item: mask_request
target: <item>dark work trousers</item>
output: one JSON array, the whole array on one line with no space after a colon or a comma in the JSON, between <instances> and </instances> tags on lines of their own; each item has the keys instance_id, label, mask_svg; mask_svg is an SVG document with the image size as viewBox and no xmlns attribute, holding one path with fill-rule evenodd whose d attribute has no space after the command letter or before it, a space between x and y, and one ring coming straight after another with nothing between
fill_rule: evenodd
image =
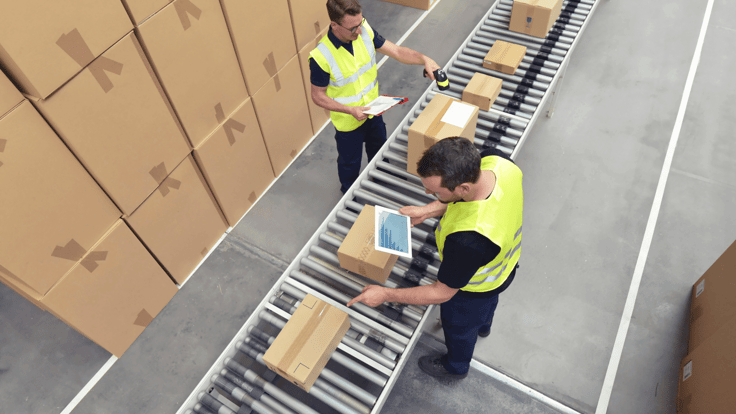
<instances>
[{"instance_id":1,"label":"dark work trousers","mask_svg":"<svg viewBox=\"0 0 736 414\"><path fill-rule=\"evenodd\" d=\"M364 142L367 156L369 163L372 159L387 140L385 124L381 115L367 119L359 128L348 132L336 131L335 139L337 145L338 157L337 161L338 167L338 174L341 185L341 190L344 194L359 176L362 158L362 150Z\"/></svg>"}]
</instances>

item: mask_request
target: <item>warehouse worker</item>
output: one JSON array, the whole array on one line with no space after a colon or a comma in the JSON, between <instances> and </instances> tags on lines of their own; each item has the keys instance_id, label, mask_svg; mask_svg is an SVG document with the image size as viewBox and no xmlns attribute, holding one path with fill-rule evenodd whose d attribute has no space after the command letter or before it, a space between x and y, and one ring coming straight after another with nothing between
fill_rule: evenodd
<instances>
[{"instance_id":1,"label":"warehouse worker","mask_svg":"<svg viewBox=\"0 0 736 414\"><path fill-rule=\"evenodd\" d=\"M419 358L420 369L432 376L458 379L467 376L477 337L488 337L499 296L513 281L520 255L523 198L521 170L502 152L494 149L479 153L471 142L465 138L455 137L441 140L427 150L416 165L426 192L435 196L437 200L425 206L410 206L399 209L400 213L411 217L412 226L421 223L428 218L442 216L435 233L441 262L435 284L409 288L393 289L375 285L367 285L360 295L349 301L348 307L359 301L374 307L386 302L396 302L420 305L441 304L440 314L448 354Z\"/></svg>"},{"instance_id":2,"label":"warehouse worker","mask_svg":"<svg viewBox=\"0 0 736 414\"><path fill-rule=\"evenodd\" d=\"M341 190L344 194L359 175L362 157L362 148L364 142L368 161L372 159L386 141L386 129L382 116L368 116L362 112L367 109L366 105L379 96L377 77L376 50L406 64L423 65L433 80L432 72L440 68L433 60L413 50L398 46L380 36L366 21L362 14L360 4L355 0L327 0L327 10L331 21L329 31L310 54L311 96L315 104L330 111L330 116L336 132L338 174L341 185Z\"/></svg>"}]
</instances>

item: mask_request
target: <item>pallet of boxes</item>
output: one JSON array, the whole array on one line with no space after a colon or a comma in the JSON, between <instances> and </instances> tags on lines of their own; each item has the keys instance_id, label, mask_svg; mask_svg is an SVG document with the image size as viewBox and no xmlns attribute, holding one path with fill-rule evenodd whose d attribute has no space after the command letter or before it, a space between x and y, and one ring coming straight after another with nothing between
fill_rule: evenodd
<instances>
[{"instance_id":1,"label":"pallet of boxes","mask_svg":"<svg viewBox=\"0 0 736 414\"><path fill-rule=\"evenodd\" d=\"M678 392L676 404L678 414L694 414L698 413L721 414L733 413L736 406L736 394L732 391L736 380L736 242L734 242L693 286L691 299L688 353L681 363L678 382Z\"/></svg>"}]
</instances>

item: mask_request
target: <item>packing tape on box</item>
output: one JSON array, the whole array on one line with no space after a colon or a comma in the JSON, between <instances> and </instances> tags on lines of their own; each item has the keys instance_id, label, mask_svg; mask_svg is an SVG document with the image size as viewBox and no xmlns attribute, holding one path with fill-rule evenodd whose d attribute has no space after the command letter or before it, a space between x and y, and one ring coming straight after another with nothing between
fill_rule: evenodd
<instances>
[{"instance_id":1,"label":"packing tape on box","mask_svg":"<svg viewBox=\"0 0 736 414\"><path fill-rule=\"evenodd\" d=\"M252 203L255 203L257 199L257 196L255 192L253 192L255 191L251 192L248 198L248 201Z\"/></svg>"},{"instance_id":2,"label":"packing tape on box","mask_svg":"<svg viewBox=\"0 0 736 414\"><path fill-rule=\"evenodd\" d=\"M73 238L64 246L56 246L51 256L60 258L76 262L81 260L80 264L91 273L99 266L98 262L106 260L107 256L107 251L93 251L88 254L86 250L77 242Z\"/></svg>"},{"instance_id":3,"label":"packing tape on box","mask_svg":"<svg viewBox=\"0 0 736 414\"><path fill-rule=\"evenodd\" d=\"M181 185L181 182L168 176L164 161L150 170L149 173L156 181L159 185L159 190L164 198L170 193L169 188L179 189Z\"/></svg>"},{"instance_id":4,"label":"packing tape on box","mask_svg":"<svg viewBox=\"0 0 736 414\"><path fill-rule=\"evenodd\" d=\"M274 78L276 92L279 92L281 89L281 85L273 52L271 52L264 61L263 65L270 77Z\"/></svg>"},{"instance_id":5,"label":"packing tape on box","mask_svg":"<svg viewBox=\"0 0 736 414\"><path fill-rule=\"evenodd\" d=\"M106 57L101 56L96 59L91 50L84 40L77 28L66 34L62 34L56 43L59 47L73 59L81 67L85 67L88 63L90 72L106 94L112 89L113 85L106 72L110 72L119 75L122 73L122 64Z\"/></svg>"},{"instance_id":6,"label":"packing tape on box","mask_svg":"<svg viewBox=\"0 0 736 414\"><path fill-rule=\"evenodd\" d=\"M189 16L190 15L198 20L203 12L190 1L192 0L177 0L174 2L174 6L180 21L184 30L188 30L191 26L191 22Z\"/></svg>"},{"instance_id":7,"label":"packing tape on box","mask_svg":"<svg viewBox=\"0 0 736 414\"><path fill-rule=\"evenodd\" d=\"M141 326L145 328L146 327L152 322L153 318L145 309L142 309L137 316L134 322L134 325Z\"/></svg>"},{"instance_id":8,"label":"packing tape on box","mask_svg":"<svg viewBox=\"0 0 736 414\"><path fill-rule=\"evenodd\" d=\"M308 304L303 301L301 305L313 310L311 317L306 322L302 329L298 333L291 342L298 344L306 344L308 339L319 324L321 318L315 316L319 310L320 315L329 304L322 302L322 310L317 309L318 305L317 299L315 297L315 302ZM291 347L285 354L279 365L283 367L289 367L297 357L301 350ZM303 366L308 369L312 369L301 363L293 370L292 374L296 373L299 367Z\"/></svg>"},{"instance_id":9,"label":"packing tape on box","mask_svg":"<svg viewBox=\"0 0 736 414\"><path fill-rule=\"evenodd\" d=\"M221 103L218 103L215 107L215 115L219 124L224 122L223 129L227 137L228 141L231 146L236 142L233 130L236 130L242 134L245 130L246 126L232 118L225 120L225 115Z\"/></svg>"}]
</instances>

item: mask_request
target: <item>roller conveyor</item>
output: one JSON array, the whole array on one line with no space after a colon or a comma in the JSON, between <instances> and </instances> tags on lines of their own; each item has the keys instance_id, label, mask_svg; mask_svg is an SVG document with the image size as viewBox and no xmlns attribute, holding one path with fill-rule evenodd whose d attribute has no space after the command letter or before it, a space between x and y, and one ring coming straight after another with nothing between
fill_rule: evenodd
<instances>
[{"instance_id":1,"label":"roller conveyor","mask_svg":"<svg viewBox=\"0 0 736 414\"><path fill-rule=\"evenodd\" d=\"M407 205L424 205L434 200L425 193L420 179L406 172L408 136L409 127L438 92L459 99L475 71L504 80L501 92L489 111L480 110L474 140L478 148L496 148L515 158L540 114L552 115L555 94L569 62L569 58L598 4L598 0L570 0L563 2L561 16L544 39L508 31L512 0L498 0L480 21L444 69L449 78L451 89L440 92L434 82L416 103L379 152L267 294L185 402L177 413L251 413L364 414L380 412L427 323L433 306L418 306L389 303L374 308L358 303L348 309L344 305L371 281L339 267L337 250L365 205L380 205L394 209ZM351 327L308 394L266 368L261 357L308 293L348 313ZM385 285L389 287L407 287L432 284L435 280L440 263L434 239L438 219L430 219L412 229L413 259L399 257ZM483 68L483 58L497 39L527 46L526 54L515 74L509 75Z\"/></svg>"}]
</instances>

